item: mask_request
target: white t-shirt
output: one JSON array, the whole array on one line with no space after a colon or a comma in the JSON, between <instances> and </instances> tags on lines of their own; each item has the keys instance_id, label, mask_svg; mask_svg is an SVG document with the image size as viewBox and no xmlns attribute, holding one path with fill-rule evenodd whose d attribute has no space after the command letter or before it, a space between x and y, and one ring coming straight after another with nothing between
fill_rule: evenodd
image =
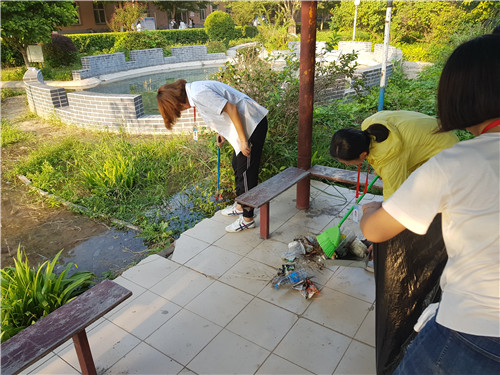
<instances>
[{"instance_id":1,"label":"white t-shirt","mask_svg":"<svg viewBox=\"0 0 500 375\"><path fill-rule=\"evenodd\" d=\"M443 293L436 320L440 324L451 329L473 335L500 337L500 205L499 201L500 141L500 133L488 133L467 141L460 142L454 146L439 153L414 172L383 205L385 210L408 229L418 234L425 234L435 215L442 212L442 229L448 257L440 282Z\"/></svg>"},{"instance_id":2,"label":"white t-shirt","mask_svg":"<svg viewBox=\"0 0 500 375\"><path fill-rule=\"evenodd\" d=\"M228 114L222 111L228 101L236 106L247 138L248 139L262 119L267 115L268 110L260 105L249 97L226 84L216 81L198 81L190 83L186 83L186 91L189 102L192 107L196 107L197 111L208 126L223 136L232 146L237 154L241 151L239 142L239 138L235 127Z\"/></svg>"}]
</instances>

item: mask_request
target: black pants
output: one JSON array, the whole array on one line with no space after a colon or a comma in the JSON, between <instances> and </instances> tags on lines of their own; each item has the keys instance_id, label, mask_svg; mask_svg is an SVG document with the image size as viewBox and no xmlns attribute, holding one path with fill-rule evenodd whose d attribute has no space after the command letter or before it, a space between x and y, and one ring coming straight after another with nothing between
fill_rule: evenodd
<instances>
[{"instance_id":1,"label":"black pants","mask_svg":"<svg viewBox=\"0 0 500 375\"><path fill-rule=\"evenodd\" d=\"M441 214L437 214L425 235L418 235L406 229L393 238L383 243L374 244L374 262L376 293L376 369L377 375L388 375L393 373L404 355L407 346L416 335L413 328L423 310L431 303L438 302L441 294L439 283L442 272L447 261L447 254L442 235L441 220Z\"/></svg>"},{"instance_id":2,"label":"black pants","mask_svg":"<svg viewBox=\"0 0 500 375\"><path fill-rule=\"evenodd\" d=\"M247 157L240 152L239 154L233 153L232 167L235 175L236 195L238 196L250 190L258 184L258 177L261 157L268 129L267 117L264 117L257 126L248 141L251 146L251 152L249 157ZM251 219L254 215L254 209L247 206L243 206L243 216Z\"/></svg>"}]
</instances>

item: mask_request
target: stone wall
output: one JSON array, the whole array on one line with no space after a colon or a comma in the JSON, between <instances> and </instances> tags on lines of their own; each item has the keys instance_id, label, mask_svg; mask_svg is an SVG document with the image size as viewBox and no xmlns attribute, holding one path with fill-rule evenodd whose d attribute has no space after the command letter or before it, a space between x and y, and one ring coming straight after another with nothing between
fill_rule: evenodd
<instances>
[{"instance_id":1,"label":"stone wall","mask_svg":"<svg viewBox=\"0 0 500 375\"><path fill-rule=\"evenodd\" d=\"M66 93L65 89L46 85L43 80L40 70L31 68L25 73L24 80L30 110L40 116L46 118L55 116L65 123L74 125L78 127L115 132L123 131L133 134L151 134L190 133L195 125L198 129L207 128L201 117L197 115L196 124L193 120L194 114L192 109L185 110L171 131L167 130L160 115L145 115L141 95L125 94L107 94L79 91Z\"/></svg>"},{"instance_id":2,"label":"stone wall","mask_svg":"<svg viewBox=\"0 0 500 375\"><path fill-rule=\"evenodd\" d=\"M162 48L158 48L130 51L130 60L126 62L125 55L123 52L109 54L89 56L85 56L81 58L82 66L82 70L75 70L72 72L73 80L79 80L106 74L158 65L187 62L192 61L199 61L219 59L226 59L225 53L207 53L206 45L197 45L199 46L171 47L172 56L164 57Z\"/></svg>"}]
</instances>

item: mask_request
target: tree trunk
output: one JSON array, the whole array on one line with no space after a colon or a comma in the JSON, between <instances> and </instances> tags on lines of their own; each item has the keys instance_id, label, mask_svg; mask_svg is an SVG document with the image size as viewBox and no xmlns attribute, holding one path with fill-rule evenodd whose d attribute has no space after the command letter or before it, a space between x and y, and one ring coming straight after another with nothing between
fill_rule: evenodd
<instances>
[{"instance_id":1,"label":"tree trunk","mask_svg":"<svg viewBox=\"0 0 500 375\"><path fill-rule=\"evenodd\" d=\"M21 53L26 67L29 68L30 66L28 59L27 52L27 47L21 46L19 48L18 46L18 51Z\"/></svg>"}]
</instances>

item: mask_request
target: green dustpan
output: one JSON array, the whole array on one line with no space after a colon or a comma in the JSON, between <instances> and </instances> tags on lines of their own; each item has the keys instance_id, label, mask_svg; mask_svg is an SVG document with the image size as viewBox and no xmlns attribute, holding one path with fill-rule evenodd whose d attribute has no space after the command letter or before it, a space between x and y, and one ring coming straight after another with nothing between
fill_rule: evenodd
<instances>
[{"instance_id":1,"label":"green dustpan","mask_svg":"<svg viewBox=\"0 0 500 375\"><path fill-rule=\"evenodd\" d=\"M355 205L353 205L346 214L336 226L326 229L324 232L317 236L317 240L322 249L327 257L331 258L334 254L341 241L341 236L340 227L349 216L354 209ZM368 184L367 191L368 191L379 177L377 174L369 185ZM365 195L363 194L357 199L356 203L359 203Z\"/></svg>"}]
</instances>

